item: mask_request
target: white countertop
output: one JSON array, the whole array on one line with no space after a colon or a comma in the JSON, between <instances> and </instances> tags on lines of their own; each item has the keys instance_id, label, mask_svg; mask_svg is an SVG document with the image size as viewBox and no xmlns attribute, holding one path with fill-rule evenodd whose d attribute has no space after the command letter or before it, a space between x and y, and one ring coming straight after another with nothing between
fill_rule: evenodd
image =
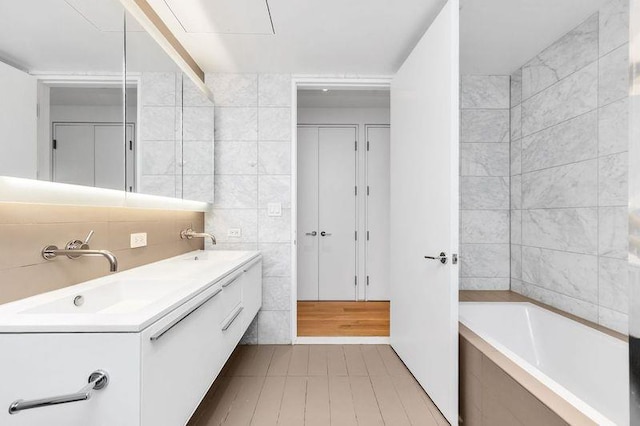
<instances>
[{"instance_id":1,"label":"white countertop","mask_svg":"<svg viewBox=\"0 0 640 426\"><path fill-rule=\"evenodd\" d=\"M205 251L199 250L53 291L5 304L0 306L0 333L91 332L139 332L170 312L207 289L217 285L230 273L260 256L260 251ZM80 294L86 299L85 305L78 307L74 305L74 298ZM70 263L69 268L75 267Z\"/></svg>"}]
</instances>

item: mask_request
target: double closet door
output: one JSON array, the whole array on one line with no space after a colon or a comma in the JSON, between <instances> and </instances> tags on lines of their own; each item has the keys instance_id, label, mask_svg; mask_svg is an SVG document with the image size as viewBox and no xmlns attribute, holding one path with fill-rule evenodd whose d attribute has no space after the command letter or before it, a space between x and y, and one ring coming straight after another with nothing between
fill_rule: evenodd
<instances>
[{"instance_id":1,"label":"double closet door","mask_svg":"<svg viewBox=\"0 0 640 426\"><path fill-rule=\"evenodd\" d=\"M353 126L299 126L298 131L298 244L298 300L357 300L357 295L357 145L357 128Z\"/></svg>"}]
</instances>

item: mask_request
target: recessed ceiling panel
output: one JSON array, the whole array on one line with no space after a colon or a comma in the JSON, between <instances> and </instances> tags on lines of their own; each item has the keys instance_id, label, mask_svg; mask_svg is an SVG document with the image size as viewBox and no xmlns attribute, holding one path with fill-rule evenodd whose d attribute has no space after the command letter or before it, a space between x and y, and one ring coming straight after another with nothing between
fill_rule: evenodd
<instances>
[{"instance_id":1,"label":"recessed ceiling panel","mask_svg":"<svg viewBox=\"0 0 640 426\"><path fill-rule=\"evenodd\" d=\"M118 2L113 0L65 0L65 2L91 24L99 30L105 32L122 32L124 19L124 13L122 5ZM133 19L127 19L127 31L143 31L142 27Z\"/></svg>"},{"instance_id":2,"label":"recessed ceiling panel","mask_svg":"<svg viewBox=\"0 0 640 426\"><path fill-rule=\"evenodd\" d=\"M166 4L180 23L186 33L247 34L273 34L273 28L267 0L164 0Z\"/></svg>"}]
</instances>

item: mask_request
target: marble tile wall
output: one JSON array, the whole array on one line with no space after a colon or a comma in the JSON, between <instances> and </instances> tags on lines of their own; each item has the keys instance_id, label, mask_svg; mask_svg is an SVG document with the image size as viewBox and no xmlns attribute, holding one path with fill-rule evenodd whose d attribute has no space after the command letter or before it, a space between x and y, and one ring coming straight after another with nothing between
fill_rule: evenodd
<instances>
[{"instance_id":1,"label":"marble tile wall","mask_svg":"<svg viewBox=\"0 0 640 426\"><path fill-rule=\"evenodd\" d=\"M510 258L509 242L510 212L509 202L510 180L509 174L510 164L509 146L510 134L510 76L485 76L467 75L461 77L460 198L460 288L468 290L509 290Z\"/></svg>"},{"instance_id":2,"label":"marble tile wall","mask_svg":"<svg viewBox=\"0 0 640 426\"><path fill-rule=\"evenodd\" d=\"M291 132L291 77L287 75L261 74L207 74L205 81L214 94L215 112L215 199L212 211L206 215L206 230L216 235L218 243L213 249L259 249L263 255L263 307L242 340L245 344L290 344L291 250L291 154L290 150ZM280 203L283 215L275 217L266 215L269 203ZM241 229L240 237L228 237L229 229Z\"/></svg>"},{"instance_id":3,"label":"marble tile wall","mask_svg":"<svg viewBox=\"0 0 640 426\"><path fill-rule=\"evenodd\" d=\"M628 0L613 0L528 62L511 76L511 289L607 327L626 332L628 310L626 261L627 253L627 234L626 211L627 200L628 100Z\"/></svg>"}]
</instances>

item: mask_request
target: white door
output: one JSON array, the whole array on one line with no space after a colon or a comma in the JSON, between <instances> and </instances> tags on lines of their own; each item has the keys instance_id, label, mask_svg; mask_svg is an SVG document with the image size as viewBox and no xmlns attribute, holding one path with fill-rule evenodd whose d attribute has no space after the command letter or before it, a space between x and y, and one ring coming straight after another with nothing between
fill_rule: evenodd
<instances>
[{"instance_id":1,"label":"white door","mask_svg":"<svg viewBox=\"0 0 640 426\"><path fill-rule=\"evenodd\" d=\"M113 125L106 124L102 125L95 125L95 187L121 190L126 190L125 183L126 178L125 169L125 141L123 137L123 127L119 125Z\"/></svg>"},{"instance_id":2,"label":"white door","mask_svg":"<svg viewBox=\"0 0 640 426\"><path fill-rule=\"evenodd\" d=\"M319 159L319 183L318 188L319 216L319 300L355 300L357 296L356 261L356 160L356 146L357 136L355 127L320 127L318 155Z\"/></svg>"},{"instance_id":3,"label":"white door","mask_svg":"<svg viewBox=\"0 0 640 426\"><path fill-rule=\"evenodd\" d=\"M389 174L390 134L389 126L366 126L367 143L366 152L366 227L367 231L366 240L366 277L365 300L389 300L390 295L389 264L389 216L390 212L389 201Z\"/></svg>"},{"instance_id":4,"label":"white door","mask_svg":"<svg viewBox=\"0 0 640 426\"><path fill-rule=\"evenodd\" d=\"M90 124L67 124L69 125L54 124L53 167L53 181L63 183L82 185L89 186L94 186L94 160L95 156L94 147L94 126Z\"/></svg>"},{"instance_id":5,"label":"white door","mask_svg":"<svg viewBox=\"0 0 640 426\"><path fill-rule=\"evenodd\" d=\"M408 368L451 424L458 424L458 266L452 263L452 253L458 253L458 48L458 0L449 0L393 79L391 87L391 280L391 344ZM436 256L446 251L447 263L426 259L425 255Z\"/></svg>"},{"instance_id":6,"label":"white door","mask_svg":"<svg viewBox=\"0 0 640 426\"><path fill-rule=\"evenodd\" d=\"M297 273L298 289L297 296L298 300L319 300L318 273L318 244L319 240L318 221L318 135L319 129L315 127L298 127L297 146L298 189L297 198L298 202L297 221Z\"/></svg>"}]
</instances>

